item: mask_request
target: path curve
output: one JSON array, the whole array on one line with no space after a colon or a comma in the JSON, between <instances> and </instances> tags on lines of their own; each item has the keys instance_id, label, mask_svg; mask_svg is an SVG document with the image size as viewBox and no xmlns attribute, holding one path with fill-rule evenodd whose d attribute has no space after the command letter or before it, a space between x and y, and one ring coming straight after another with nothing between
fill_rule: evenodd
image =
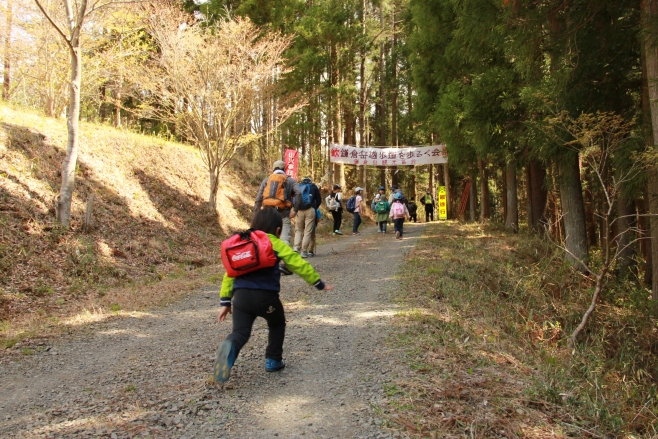
<instances>
[{"instance_id":1,"label":"path curve","mask_svg":"<svg viewBox=\"0 0 658 439\"><path fill-rule=\"evenodd\" d=\"M390 331L390 319L398 310L389 297L397 287L396 273L423 230L423 224L407 224L405 240L397 241L393 234L379 235L373 226L366 227L361 237L345 236L336 242L318 247L318 255L310 260L325 280L336 285L334 292L318 292L295 276L283 277L282 294L288 321L284 351L287 367L279 373L264 372L264 350L267 338L267 324L258 318L252 337L241 354L225 387L207 385L215 350L230 330L230 323L217 324L218 300L216 287L195 293L170 307L93 325L75 336L37 347L37 354L22 357L6 356L0 359L0 437L43 438L107 437L112 439L133 437L230 438L399 438L401 434L385 427L386 398L384 385L405 370L398 361L400 353L385 343Z\"/></svg>"}]
</instances>

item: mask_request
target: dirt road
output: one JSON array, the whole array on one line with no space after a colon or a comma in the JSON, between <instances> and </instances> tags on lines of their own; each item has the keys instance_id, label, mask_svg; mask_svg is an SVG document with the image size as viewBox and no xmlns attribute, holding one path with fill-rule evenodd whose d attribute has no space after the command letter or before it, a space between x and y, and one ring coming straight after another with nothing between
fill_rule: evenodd
<instances>
[{"instance_id":1,"label":"dirt road","mask_svg":"<svg viewBox=\"0 0 658 439\"><path fill-rule=\"evenodd\" d=\"M0 358L0 437L43 438L126 438L130 437L231 438L381 438L404 437L387 427L386 382L406 372L398 360L400 353L385 342L390 332L390 318L398 311L389 294L398 286L395 276L407 252L413 247L423 228L408 224L405 240L397 242L393 234L379 235L373 226L366 227L360 237L344 236L338 242L318 247L318 255L310 260L325 280L337 286L334 292L318 292L295 276L283 277L282 292L288 323L284 351L287 367L279 373L265 373L263 356L268 332L264 320L258 319L252 338L240 355L227 386L207 385L216 348L230 330L230 322L216 324L219 303L216 288L191 293L185 300L166 308L116 319L96 325L53 343L30 347L31 355L6 355Z\"/></svg>"}]
</instances>

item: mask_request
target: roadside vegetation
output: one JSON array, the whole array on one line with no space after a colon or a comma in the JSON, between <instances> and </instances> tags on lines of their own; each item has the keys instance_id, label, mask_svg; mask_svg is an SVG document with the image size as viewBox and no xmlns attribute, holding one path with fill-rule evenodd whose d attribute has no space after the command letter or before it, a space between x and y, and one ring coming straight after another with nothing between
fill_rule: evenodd
<instances>
[{"instance_id":1,"label":"roadside vegetation","mask_svg":"<svg viewBox=\"0 0 658 439\"><path fill-rule=\"evenodd\" d=\"M85 146L79 158L76 174L78 185L74 196L70 230L60 227L54 215L54 200L61 180L60 165L66 150L66 125L60 120L44 117L32 111L0 105L0 348L13 346L25 337L48 334L77 323L170 302L200 285L217 279L219 242L232 230L247 226L245 219L250 213L256 186L262 177L249 163L236 160L221 180L217 215L207 208L208 179L202 160L192 147L97 124L81 123L81 141ZM84 219L90 194L94 194L90 227L86 231Z\"/></svg>"},{"instance_id":2,"label":"roadside vegetation","mask_svg":"<svg viewBox=\"0 0 658 439\"><path fill-rule=\"evenodd\" d=\"M562 252L549 242L522 230L518 235L505 232L501 226L449 222L429 225L423 238L409 255L401 275L402 287L398 298L406 310L398 316L393 342L404 347L412 374L399 380L387 389L397 411L390 421L403 427L415 437L648 437L656 437L658 426L655 374L658 362L657 319L651 316L651 293L636 280L624 282L611 281L592 319L573 350L568 349L567 338L589 305L594 281L565 267Z\"/></svg>"}]
</instances>

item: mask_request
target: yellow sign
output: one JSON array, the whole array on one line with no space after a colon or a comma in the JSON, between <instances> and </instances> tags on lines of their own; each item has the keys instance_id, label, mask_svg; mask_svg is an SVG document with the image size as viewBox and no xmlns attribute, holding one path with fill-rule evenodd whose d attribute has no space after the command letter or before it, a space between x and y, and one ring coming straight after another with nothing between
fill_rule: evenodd
<instances>
[{"instance_id":1,"label":"yellow sign","mask_svg":"<svg viewBox=\"0 0 658 439\"><path fill-rule=\"evenodd\" d=\"M438 206L439 220L447 220L447 203L446 186L439 186L438 191Z\"/></svg>"}]
</instances>

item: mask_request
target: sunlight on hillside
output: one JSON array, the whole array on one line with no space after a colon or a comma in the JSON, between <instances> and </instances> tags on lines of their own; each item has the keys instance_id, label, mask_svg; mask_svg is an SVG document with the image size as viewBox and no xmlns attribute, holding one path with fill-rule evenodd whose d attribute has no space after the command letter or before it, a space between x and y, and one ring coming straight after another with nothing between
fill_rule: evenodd
<instances>
[{"instance_id":1,"label":"sunlight on hillside","mask_svg":"<svg viewBox=\"0 0 658 439\"><path fill-rule=\"evenodd\" d=\"M61 181L61 166L67 146L66 120L45 117L35 112L4 105L0 105L0 244L0 320L10 322L15 331L23 316L36 310L42 315L78 316L95 306L101 315L110 307L109 296L125 309L162 302L156 287L145 299L120 290L135 283L150 285L179 278L185 273L218 264L219 243L230 231L247 228L260 174L251 164L238 159L220 180L217 217L208 206L208 177L201 157L193 147L102 125L81 122L80 145L72 210L71 230L61 230L54 216L54 205ZM82 226L88 198L93 193L93 218L91 231L83 231ZM177 282L178 291L163 294L169 300L185 288Z\"/></svg>"}]
</instances>

